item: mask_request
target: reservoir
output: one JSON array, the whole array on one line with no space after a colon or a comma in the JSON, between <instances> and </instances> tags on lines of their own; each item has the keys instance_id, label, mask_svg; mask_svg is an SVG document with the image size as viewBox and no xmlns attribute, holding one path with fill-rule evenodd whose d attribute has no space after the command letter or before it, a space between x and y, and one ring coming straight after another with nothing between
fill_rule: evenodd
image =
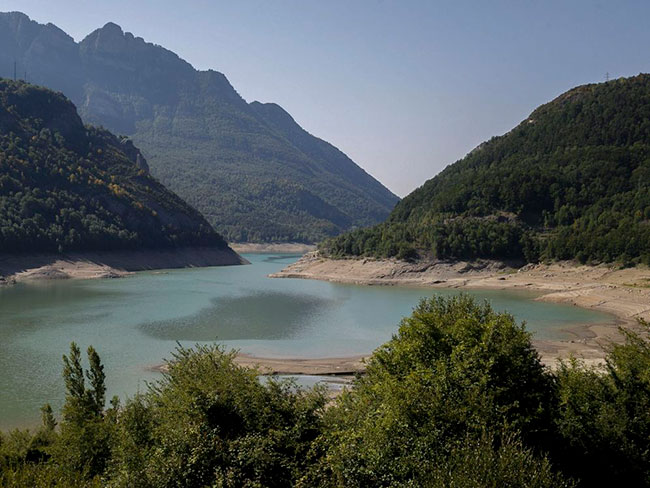
<instances>
[{"instance_id":1,"label":"reservoir","mask_svg":"<svg viewBox=\"0 0 650 488\"><path fill-rule=\"evenodd\" d=\"M396 332L401 318L408 315L421 298L459 293L455 290L397 287L358 286L297 279L269 279L268 275L297 260L300 256L283 254L247 254L252 265L143 272L119 279L53 281L0 287L0 430L30 426L39 423L41 405L49 401L57 413L63 402L62 354L68 354L70 341L75 341L84 351L90 344L96 348L105 366L109 398L116 394L123 398L146 389L146 382L160 377L150 369L170 357L177 343L187 347L200 343L220 343L256 356L295 357L337 357L369 353ZM526 291L467 291L476 298L489 300L497 310L510 312L539 339L567 339L566 328L576 324L611 322L612 316L571 306L533 301L536 295Z\"/></svg>"}]
</instances>

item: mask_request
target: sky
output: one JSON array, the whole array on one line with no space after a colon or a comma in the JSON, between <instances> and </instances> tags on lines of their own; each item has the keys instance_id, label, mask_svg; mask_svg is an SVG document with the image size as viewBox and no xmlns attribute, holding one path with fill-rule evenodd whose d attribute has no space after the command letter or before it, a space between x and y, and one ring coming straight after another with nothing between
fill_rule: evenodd
<instances>
[{"instance_id":1,"label":"sky","mask_svg":"<svg viewBox=\"0 0 650 488\"><path fill-rule=\"evenodd\" d=\"M526 118L533 109L576 85L595 82L650 71L650 0L591 0L436 1L432 0L143 0L0 0L0 11L22 11L38 22L56 24L78 41L111 20L127 31L175 52L198 69L214 69L225 74L233 86L248 101L276 102L283 107L309 132L333 144L399 196L404 196L491 136L503 134Z\"/></svg>"}]
</instances>

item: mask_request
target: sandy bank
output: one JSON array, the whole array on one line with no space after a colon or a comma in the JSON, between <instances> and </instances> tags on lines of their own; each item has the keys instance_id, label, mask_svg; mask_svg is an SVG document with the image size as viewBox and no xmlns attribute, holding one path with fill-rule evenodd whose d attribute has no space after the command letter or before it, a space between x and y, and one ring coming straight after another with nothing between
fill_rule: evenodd
<instances>
[{"instance_id":1,"label":"sandy bank","mask_svg":"<svg viewBox=\"0 0 650 488\"><path fill-rule=\"evenodd\" d=\"M316 250L316 246L314 245L299 243L231 243L230 245L237 253L289 253L302 254Z\"/></svg>"},{"instance_id":2,"label":"sandy bank","mask_svg":"<svg viewBox=\"0 0 650 488\"><path fill-rule=\"evenodd\" d=\"M364 371L365 367L363 362L364 356L357 356L338 358L319 358L313 359L291 358L262 358L240 353L236 358L237 364L248 367L257 367L263 374L278 375L307 375L340 376L349 376Z\"/></svg>"},{"instance_id":3,"label":"sandy bank","mask_svg":"<svg viewBox=\"0 0 650 488\"><path fill-rule=\"evenodd\" d=\"M317 358L313 359L295 358L268 358L258 357L242 353L236 355L235 361L238 365L251 368L257 368L262 374L273 375L306 375L329 376L353 376L364 371L365 367L364 362L364 356L356 356L337 358ZM154 371L165 372L167 369L167 365L159 365L151 368Z\"/></svg>"},{"instance_id":4,"label":"sandy bank","mask_svg":"<svg viewBox=\"0 0 650 488\"><path fill-rule=\"evenodd\" d=\"M603 346L609 342L622 340L617 326L634 327L638 318L650 320L650 268L642 267L623 269L605 265L595 266L585 266L567 262L550 264L528 265L518 269L506 263L494 261L455 262L443 261L409 263L393 260L349 259L324 259L316 252L306 254L301 260L270 277L316 279L344 283L374 285L402 285L447 288L500 289L519 289L540 292L539 300L570 304L614 315L610 324L585 324L568 330L575 338L567 341L534 341L546 364L552 365L560 358L567 357L572 354L583 357L589 363L599 363L604 356Z\"/></svg>"},{"instance_id":5,"label":"sandy bank","mask_svg":"<svg viewBox=\"0 0 650 488\"><path fill-rule=\"evenodd\" d=\"M211 247L187 247L170 250L145 250L109 252L29 255L21 256L0 254L0 281L7 283L34 280L71 279L86 279L120 277L132 272L147 270L248 264L248 262L231 249L219 249Z\"/></svg>"}]
</instances>

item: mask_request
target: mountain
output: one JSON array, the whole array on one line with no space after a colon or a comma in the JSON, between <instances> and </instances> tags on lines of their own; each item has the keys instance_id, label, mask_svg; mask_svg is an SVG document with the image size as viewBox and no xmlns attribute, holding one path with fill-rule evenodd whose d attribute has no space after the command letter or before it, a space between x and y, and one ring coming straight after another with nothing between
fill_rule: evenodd
<instances>
[{"instance_id":1,"label":"mountain","mask_svg":"<svg viewBox=\"0 0 650 488\"><path fill-rule=\"evenodd\" d=\"M204 214L229 240L258 242L287 241L314 242L352 228L371 225L384 220L399 199L336 148L304 131L284 110L275 104L247 103L234 89L223 74L213 71L199 71L170 51L123 32L119 26L109 23L89 35L79 43L52 24L40 25L21 13L0 13L0 76L11 77L16 63L18 76L63 92L75 103L83 120L129 136L148 158L153 175Z\"/></svg>"},{"instance_id":2,"label":"mountain","mask_svg":"<svg viewBox=\"0 0 650 488\"><path fill-rule=\"evenodd\" d=\"M324 243L323 251L335 256L348 255L393 256L409 259L420 257L455 258L522 258L530 262L547 259L577 259L583 262L650 262L650 75L642 74L635 77L577 87L535 110L529 117L508 133L482 144L461 160L451 165L401 201L384 223L372 228L349 233Z\"/></svg>"},{"instance_id":3,"label":"mountain","mask_svg":"<svg viewBox=\"0 0 650 488\"><path fill-rule=\"evenodd\" d=\"M61 94L29 84L0 79L0 252L5 253L57 253L79 251L106 251L144 249L173 249L190 246L213 248L239 258L228 247L224 240L197 211L167 189L149 174L147 162L130 140L116 137L106 130L84 125L73 104Z\"/></svg>"}]
</instances>

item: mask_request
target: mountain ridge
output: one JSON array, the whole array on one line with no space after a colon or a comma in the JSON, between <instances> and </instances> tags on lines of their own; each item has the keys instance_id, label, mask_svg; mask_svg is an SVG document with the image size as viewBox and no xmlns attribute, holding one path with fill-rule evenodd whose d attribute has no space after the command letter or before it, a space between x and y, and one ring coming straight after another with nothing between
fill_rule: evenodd
<instances>
[{"instance_id":1,"label":"mountain ridge","mask_svg":"<svg viewBox=\"0 0 650 488\"><path fill-rule=\"evenodd\" d=\"M103 129L83 124L73 104L60 93L22 82L0 79L0 245L2 255L44 253L57 254L87 252L160 250L175 250L194 247L214 250L231 264L242 262L225 241L196 210L167 189L149 174L146 160L130 140L118 137ZM203 252L203 262L210 261L209 253Z\"/></svg>"},{"instance_id":2,"label":"mountain ridge","mask_svg":"<svg viewBox=\"0 0 650 488\"><path fill-rule=\"evenodd\" d=\"M337 237L324 243L321 250L333 256L360 255L416 259L420 257L450 259L493 258L516 258L531 262L549 259L576 259L582 262L650 263L650 74L575 87L536 109L527 118L506 134L491 139L429 180L402 200L384 223Z\"/></svg>"},{"instance_id":3,"label":"mountain ridge","mask_svg":"<svg viewBox=\"0 0 650 488\"><path fill-rule=\"evenodd\" d=\"M280 117L259 102L246 103L223 74L213 70L199 71L171 51L123 31L117 24L107 23L77 43L59 29L38 24L22 14L0 14L0 42L9 47L0 56L0 75L10 75L14 58L18 59L19 71L26 70L31 81L62 91L74 101L84 121L130 136L144 153L155 176L197 208L230 240L260 242L294 241L314 242L352 228L374 224L384 219L399 199L336 148L305 131L280 106L274 105L290 118Z\"/></svg>"}]
</instances>

